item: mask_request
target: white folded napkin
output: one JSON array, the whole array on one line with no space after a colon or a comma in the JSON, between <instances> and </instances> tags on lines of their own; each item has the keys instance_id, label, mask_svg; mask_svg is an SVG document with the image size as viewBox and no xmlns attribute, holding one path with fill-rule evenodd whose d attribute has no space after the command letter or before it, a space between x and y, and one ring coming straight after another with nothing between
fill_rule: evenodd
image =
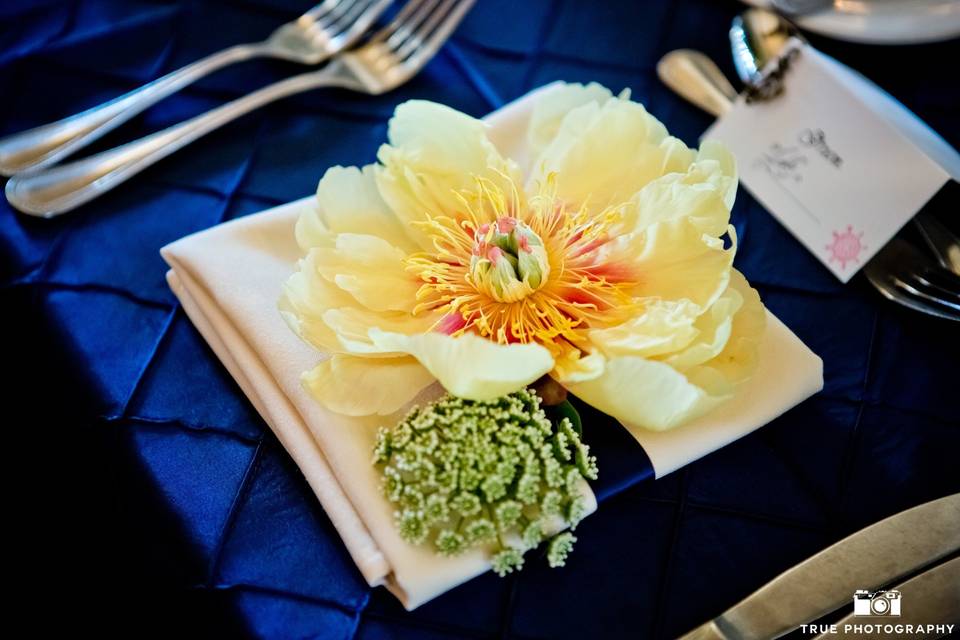
<instances>
[{"instance_id":1,"label":"white folded napkin","mask_svg":"<svg viewBox=\"0 0 960 640\"><path fill-rule=\"evenodd\" d=\"M399 538L392 521L393 508L380 493L378 471L370 464L376 428L400 421L405 409L392 416L350 417L332 413L313 400L300 386L300 373L314 367L320 356L288 329L276 308L282 285L295 268L300 252L294 238L294 224L303 208L316 206L313 196L232 222L183 238L161 250L171 268L166 277L183 308L303 472L369 585L385 585L409 610L490 569L483 553L479 549L454 558L440 558L425 546L414 546ZM736 399L691 424L664 433L631 430L651 458L658 477L676 469L756 429L822 388L822 362L781 323L770 314L758 371ZM487 116L491 139L505 155L521 162L526 158L524 134L534 101L555 88L551 84ZM422 402L439 391L431 386L416 401ZM596 501L590 493L587 511L595 511Z\"/></svg>"}]
</instances>

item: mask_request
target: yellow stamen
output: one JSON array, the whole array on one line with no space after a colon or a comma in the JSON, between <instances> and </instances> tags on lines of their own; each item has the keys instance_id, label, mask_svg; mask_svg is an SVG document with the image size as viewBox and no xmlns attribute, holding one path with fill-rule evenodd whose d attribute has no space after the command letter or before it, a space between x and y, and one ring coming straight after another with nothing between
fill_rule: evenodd
<instances>
[{"instance_id":1,"label":"yellow stamen","mask_svg":"<svg viewBox=\"0 0 960 640\"><path fill-rule=\"evenodd\" d=\"M637 282L629 264L617 264L616 257L605 253L610 229L622 219L622 207L610 207L593 216L583 207L570 212L556 196L556 178L552 173L526 203L514 184L508 197L494 182L477 178L474 189L456 194L464 209L454 217L447 215L430 216L418 225L431 237L433 250L409 256L405 267L421 280L414 314L435 314L439 322L450 313L459 313L464 322L454 335L470 332L501 342L536 342L546 344L561 338L573 344L582 343L584 330L621 323L634 307L629 291ZM477 254L479 242L481 250L491 247L515 251L505 258L515 262L519 254L514 245L524 233L542 254L543 265L527 256L523 267L543 278L516 278L520 263L493 276L478 266L490 257ZM512 273L519 283L527 282L522 293L506 294L504 286ZM507 229L516 223L513 235L504 234L496 225L506 218Z\"/></svg>"}]
</instances>

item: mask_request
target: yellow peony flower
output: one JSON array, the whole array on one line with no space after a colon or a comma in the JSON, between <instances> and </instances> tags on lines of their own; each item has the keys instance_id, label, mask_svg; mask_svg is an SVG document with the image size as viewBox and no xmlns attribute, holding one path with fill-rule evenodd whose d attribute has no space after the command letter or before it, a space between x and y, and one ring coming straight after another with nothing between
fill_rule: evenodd
<instances>
[{"instance_id":1,"label":"yellow peony flower","mask_svg":"<svg viewBox=\"0 0 960 640\"><path fill-rule=\"evenodd\" d=\"M707 142L698 150L689 149L639 104L593 84L564 86L536 106L527 131L533 166L525 177L517 163L502 156L486 136L484 123L439 104L413 100L398 106L375 166L329 169L318 185L318 206L298 220L295 237L306 254L285 286L279 308L298 336L331 357L302 377L308 392L331 410L351 415L392 414L436 380L455 396L488 400L519 389L547 374L581 399L625 423L655 430L669 429L706 412L728 398L753 371L766 316L758 295L732 266L736 239L728 218L737 187L734 160L722 145Z\"/></svg>"}]
</instances>

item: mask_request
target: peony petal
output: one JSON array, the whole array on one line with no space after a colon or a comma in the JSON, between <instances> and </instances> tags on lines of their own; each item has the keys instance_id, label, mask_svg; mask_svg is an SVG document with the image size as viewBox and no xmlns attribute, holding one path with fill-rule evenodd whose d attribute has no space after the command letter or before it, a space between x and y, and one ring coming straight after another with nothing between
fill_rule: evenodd
<instances>
[{"instance_id":1,"label":"peony petal","mask_svg":"<svg viewBox=\"0 0 960 640\"><path fill-rule=\"evenodd\" d=\"M658 431L669 429L706 413L727 399L729 395L711 395L707 390L696 385L683 374L664 363L632 356L624 356L608 360L603 374L591 380L564 385L572 393L585 402L627 424Z\"/></svg>"},{"instance_id":2,"label":"peony petal","mask_svg":"<svg viewBox=\"0 0 960 640\"><path fill-rule=\"evenodd\" d=\"M705 234L718 238L726 231L729 223L731 200L728 204L728 198L735 197L736 189L735 168L712 159L699 159L682 172L670 173L649 183L633 196L625 210L624 231L642 231L661 221L687 217ZM720 155L720 151L714 149L714 155ZM704 148L713 148L714 146L705 144Z\"/></svg>"},{"instance_id":3,"label":"peony petal","mask_svg":"<svg viewBox=\"0 0 960 640\"><path fill-rule=\"evenodd\" d=\"M742 304L733 317L732 328L723 350L715 357L704 364L717 372L732 384L737 384L749 378L756 369L761 341L766 328L767 314L758 294L737 270L733 269L731 273L730 290L735 290L741 298Z\"/></svg>"},{"instance_id":4,"label":"peony petal","mask_svg":"<svg viewBox=\"0 0 960 640\"><path fill-rule=\"evenodd\" d=\"M527 136L532 155L537 156L556 136L564 118L571 110L588 103L594 103L599 106L604 104L614 96L608 89L596 83L582 84L573 83L562 85L551 91L535 105L531 117Z\"/></svg>"},{"instance_id":5,"label":"peony petal","mask_svg":"<svg viewBox=\"0 0 960 640\"><path fill-rule=\"evenodd\" d=\"M335 238L335 245L330 248L318 248L311 251L316 257L316 264L320 274L343 290L349 292L360 304L374 311L413 311L420 282L406 271L404 260L407 254L378 236L347 233L338 233Z\"/></svg>"},{"instance_id":6,"label":"peony petal","mask_svg":"<svg viewBox=\"0 0 960 640\"><path fill-rule=\"evenodd\" d=\"M514 192L510 177L519 181L517 165L503 158L486 136L484 123L448 107L426 101L412 100L398 106L389 125L389 145L382 145L377 155L382 165L375 170L378 187L384 199L405 225L424 220L427 215L463 217L465 207L458 193L476 190L477 179L490 180L508 194ZM424 250L432 248L430 241L414 227L407 226L408 231Z\"/></svg>"},{"instance_id":7,"label":"peony petal","mask_svg":"<svg viewBox=\"0 0 960 640\"><path fill-rule=\"evenodd\" d=\"M563 383L568 390L590 404L627 424L654 430L666 430L705 414L732 396L738 384L751 376L756 369L759 346L765 329L766 313L755 290L751 288L740 273L731 269L729 288L707 313L701 315L694 324L699 333L697 339L685 350L663 360L641 358L633 355L617 356L608 359L602 374L594 379Z\"/></svg>"},{"instance_id":8,"label":"peony petal","mask_svg":"<svg viewBox=\"0 0 960 640\"><path fill-rule=\"evenodd\" d=\"M323 319L323 315L332 307L354 306L355 302L351 296L321 276L316 264L316 254L309 254L298 262L299 270L290 276L283 286L283 292L278 304L282 317L298 336L312 346L325 353L332 353L344 350L335 332Z\"/></svg>"},{"instance_id":9,"label":"peony petal","mask_svg":"<svg viewBox=\"0 0 960 640\"><path fill-rule=\"evenodd\" d=\"M734 203L738 185L738 172L735 158L726 146L717 141L707 140L701 145L697 157L697 164L705 167L714 176L719 176L715 184L723 190L725 203L728 210L732 209ZM715 169L709 169L710 163L715 164Z\"/></svg>"},{"instance_id":10,"label":"peony petal","mask_svg":"<svg viewBox=\"0 0 960 640\"><path fill-rule=\"evenodd\" d=\"M374 342L370 336L371 329L402 334L417 334L429 331L436 319L428 317L415 317L406 313L390 312L380 313L356 307L345 306L326 310L321 318L335 332L338 339L340 349L351 353L363 355L396 356L399 351L382 347Z\"/></svg>"},{"instance_id":11,"label":"peony petal","mask_svg":"<svg viewBox=\"0 0 960 640\"><path fill-rule=\"evenodd\" d=\"M585 353L563 341L561 348L554 354L555 366L551 374L554 379L563 384L582 381L596 378L603 372L605 364L605 357L599 352Z\"/></svg>"},{"instance_id":12,"label":"peony petal","mask_svg":"<svg viewBox=\"0 0 960 640\"><path fill-rule=\"evenodd\" d=\"M300 214L295 225L294 235L299 247L305 252L312 248L332 245L333 239L333 234L323 221L319 205L315 199L308 208Z\"/></svg>"},{"instance_id":13,"label":"peony petal","mask_svg":"<svg viewBox=\"0 0 960 640\"><path fill-rule=\"evenodd\" d=\"M304 251L317 247L326 247L332 245L331 236L338 233L372 234L382 238L390 244L408 253L417 249L400 222L381 197L377 189L373 165L368 165L361 170L355 167L333 167L327 170L317 187L317 206L302 214L298 220L295 232L298 243Z\"/></svg>"},{"instance_id":14,"label":"peony petal","mask_svg":"<svg viewBox=\"0 0 960 640\"><path fill-rule=\"evenodd\" d=\"M701 332L695 325L701 308L688 300L673 301L651 300L645 307L641 314L619 325L603 329L592 330L588 334L590 341L609 357L628 355L649 358L679 351L691 343Z\"/></svg>"},{"instance_id":15,"label":"peony petal","mask_svg":"<svg viewBox=\"0 0 960 640\"><path fill-rule=\"evenodd\" d=\"M622 97L609 99L602 105L592 101L568 112L550 144L545 147L535 163L534 182L544 182L548 174L556 172L558 196L575 208L587 203L593 211L623 203L646 184L668 172L685 170L696 155L677 139L668 137L665 127L639 104Z\"/></svg>"},{"instance_id":16,"label":"peony petal","mask_svg":"<svg viewBox=\"0 0 960 640\"><path fill-rule=\"evenodd\" d=\"M685 371L715 358L725 347L731 334L734 314L742 307L743 297L737 290L728 286L726 290L708 310L697 318L695 325L698 335L697 339L683 350L661 359L678 370Z\"/></svg>"},{"instance_id":17,"label":"peony petal","mask_svg":"<svg viewBox=\"0 0 960 640\"><path fill-rule=\"evenodd\" d=\"M658 146L657 151L662 156L660 170L660 175L667 175L673 173L682 173L688 170L696 156L696 152L685 145L680 139L668 135Z\"/></svg>"},{"instance_id":18,"label":"peony petal","mask_svg":"<svg viewBox=\"0 0 960 640\"><path fill-rule=\"evenodd\" d=\"M698 224L692 219L680 217L655 223L646 230L618 238L609 250L618 254L617 261L632 257L632 265L640 275L640 283L631 291L637 298L656 298L673 301L688 300L705 310L718 299L728 285L730 268L736 251L736 239L733 227L728 228L733 244L729 249L724 249L722 240L703 234Z\"/></svg>"},{"instance_id":19,"label":"peony petal","mask_svg":"<svg viewBox=\"0 0 960 640\"><path fill-rule=\"evenodd\" d=\"M352 356L335 355L303 374L301 381L307 391L330 410L346 415L359 416L376 414L383 415L391 414L410 402L422 390L434 381L434 377L412 357L404 357L384 359L371 359Z\"/></svg>"},{"instance_id":20,"label":"peony petal","mask_svg":"<svg viewBox=\"0 0 960 640\"><path fill-rule=\"evenodd\" d=\"M529 385L553 368L554 360L544 347L534 344L499 344L472 334L453 337L435 332L407 335L371 329L369 335L376 346L384 351L407 353L413 356L437 378L447 391L454 395L475 400L491 400Z\"/></svg>"}]
</instances>

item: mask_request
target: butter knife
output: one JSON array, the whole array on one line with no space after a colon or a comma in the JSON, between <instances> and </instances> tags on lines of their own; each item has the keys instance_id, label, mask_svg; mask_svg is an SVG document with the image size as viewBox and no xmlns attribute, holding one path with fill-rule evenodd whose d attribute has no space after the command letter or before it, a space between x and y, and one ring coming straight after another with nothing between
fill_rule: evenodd
<instances>
[{"instance_id":1,"label":"butter knife","mask_svg":"<svg viewBox=\"0 0 960 640\"><path fill-rule=\"evenodd\" d=\"M876 523L840 541L785 572L727 611L683 636L681 640L763 640L780 637L804 624L812 622L850 602L858 589L874 590L915 572L960 549L960 494L955 494L913 508Z\"/></svg>"}]
</instances>

